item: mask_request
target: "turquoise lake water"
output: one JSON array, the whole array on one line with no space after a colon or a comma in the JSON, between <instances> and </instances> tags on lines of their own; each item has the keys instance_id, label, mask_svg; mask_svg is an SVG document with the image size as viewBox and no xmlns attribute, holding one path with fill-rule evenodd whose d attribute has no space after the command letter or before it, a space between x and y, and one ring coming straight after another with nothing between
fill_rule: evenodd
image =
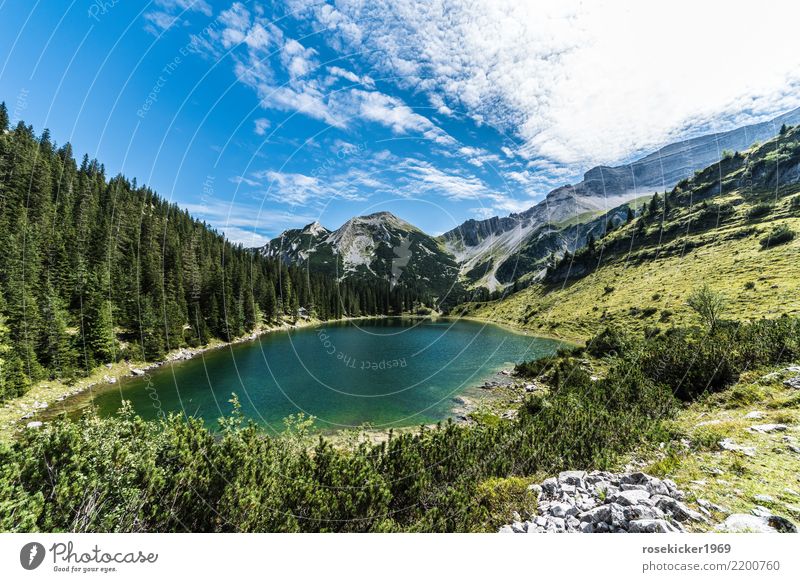
<instances>
[{"instance_id":1,"label":"turquoise lake water","mask_svg":"<svg viewBox=\"0 0 800 582\"><path fill-rule=\"evenodd\" d=\"M284 417L301 412L316 417L316 426L325 431L369 424L376 428L416 425L450 417L455 398L491 375L518 362L552 354L561 345L559 341L517 334L496 326L461 320L414 320L386 319L330 324L325 326L265 334L252 341L207 352L190 360L173 363L148 371L146 376L122 379L116 384L92 390L91 400L102 416L115 413L124 399L131 401L136 412L149 420L171 411L204 418L210 425L231 411L230 394L237 393L244 414L269 430L281 430Z\"/></svg>"}]
</instances>

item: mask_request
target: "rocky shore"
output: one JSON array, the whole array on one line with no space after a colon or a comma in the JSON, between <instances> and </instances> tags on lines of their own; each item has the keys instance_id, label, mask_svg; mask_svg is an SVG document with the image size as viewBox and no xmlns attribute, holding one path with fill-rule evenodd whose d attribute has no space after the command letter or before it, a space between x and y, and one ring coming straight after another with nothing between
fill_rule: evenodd
<instances>
[{"instance_id":1,"label":"rocky shore","mask_svg":"<svg viewBox=\"0 0 800 582\"><path fill-rule=\"evenodd\" d=\"M714 516L729 513L725 508L702 499L696 499L697 510L692 508L685 502L685 494L669 479L661 479L639 472L619 474L599 471L567 471L528 487L538 495L537 515L526 521L515 514L516 521L500 528L501 533L683 533L691 523L712 525ZM783 517L774 515L766 508L757 506L751 514L732 514L716 526L718 531L783 532L797 532L796 525Z\"/></svg>"},{"instance_id":2,"label":"rocky shore","mask_svg":"<svg viewBox=\"0 0 800 582\"><path fill-rule=\"evenodd\" d=\"M454 405L451 411L456 422L463 423L471 423L470 414L479 410L481 405L488 404L494 409L501 418L510 419L516 417L518 407L524 400L525 395L545 389L544 385L534 381L520 378L511 369L505 369L497 372L476 386L466 395L462 395L452 398Z\"/></svg>"}]
</instances>

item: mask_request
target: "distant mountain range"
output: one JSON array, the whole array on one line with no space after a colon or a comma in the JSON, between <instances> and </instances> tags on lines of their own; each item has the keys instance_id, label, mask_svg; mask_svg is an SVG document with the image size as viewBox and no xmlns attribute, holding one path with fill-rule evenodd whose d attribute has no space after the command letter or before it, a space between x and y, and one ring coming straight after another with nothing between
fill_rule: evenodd
<instances>
[{"instance_id":1,"label":"distant mountain range","mask_svg":"<svg viewBox=\"0 0 800 582\"><path fill-rule=\"evenodd\" d=\"M438 241L407 222L388 212L379 212L371 215L352 218L337 230L331 231L314 222L301 229L287 230L261 249L264 254L271 257L280 257L284 262L307 267L312 270L342 278L351 277L387 279L393 286L402 283L410 287L422 287L439 297L446 295L459 276L459 267L454 257L446 252Z\"/></svg>"},{"instance_id":2,"label":"distant mountain range","mask_svg":"<svg viewBox=\"0 0 800 582\"><path fill-rule=\"evenodd\" d=\"M316 223L284 232L261 249L264 254L340 277L381 278L393 284L402 283L424 285L435 295L446 293L458 280L469 286L497 290L522 278L538 278L544 273L547 258L583 247L590 232L600 236L609 225L625 220L628 210L656 191L669 190L682 180L719 161L725 151L745 150L755 142L769 139L777 135L782 125L800 124L800 107L766 122L745 126L722 133L709 134L670 144L629 164L614 167L598 166L587 171L579 184L561 186L552 191L540 202L524 212L481 220L470 219L454 229L434 238L388 212L350 219L338 230L330 231Z\"/></svg>"}]
</instances>

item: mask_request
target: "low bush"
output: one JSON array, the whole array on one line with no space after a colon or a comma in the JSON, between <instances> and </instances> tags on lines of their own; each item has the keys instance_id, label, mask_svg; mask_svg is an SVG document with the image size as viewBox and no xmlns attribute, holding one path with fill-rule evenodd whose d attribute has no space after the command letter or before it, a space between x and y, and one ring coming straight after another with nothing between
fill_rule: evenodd
<instances>
[{"instance_id":1,"label":"low bush","mask_svg":"<svg viewBox=\"0 0 800 582\"><path fill-rule=\"evenodd\" d=\"M773 205L768 203L758 203L753 206L748 210L747 214L748 218L752 219L765 217L771 213L773 209Z\"/></svg>"},{"instance_id":2,"label":"low bush","mask_svg":"<svg viewBox=\"0 0 800 582\"><path fill-rule=\"evenodd\" d=\"M799 320L784 318L743 325L721 324L712 332L695 329L674 330L650 339L634 339L617 330L606 330L593 344L608 356L605 377L590 378L581 359L570 353L519 367L547 371L551 390L527 397L516 419L491 426L445 424L389 438L378 446L366 441L336 448L325 437L310 435L307 421L294 420L280 436L268 436L236 412L212 432L200 420L175 417L147 423L125 408L118 417L102 419L90 414L76 422L60 419L35 430L25 430L14 444L0 444L0 531L129 531L133 532L326 531L471 531L484 529L505 518L507 507L525 497L522 477L578 468L612 468L623 455L645 442L664 442L664 423L677 409L673 393L686 400L729 385L743 370L798 358ZM667 473L680 461L668 456L658 470ZM701 441L707 446L719 436L709 429Z\"/></svg>"},{"instance_id":3,"label":"low bush","mask_svg":"<svg viewBox=\"0 0 800 582\"><path fill-rule=\"evenodd\" d=\"M606 327L602 332L590 340L587 344L586 351L592 356L597 357L616 356L628 352L634 344L633 340L622 329L615 327Z\"/></svg>"},{"instance_id":4,"label":"low bush","mask_svg":"<svg viewBox=\"0 0 800 582\"><path fill-rule=\"evenodd\" d=\"M771 231L764 237L760 241L761 246L765 249L769 248L790 242L795 239L796 233L788 225L784 224L773 227Z\"/></svg>"}]
</instances>

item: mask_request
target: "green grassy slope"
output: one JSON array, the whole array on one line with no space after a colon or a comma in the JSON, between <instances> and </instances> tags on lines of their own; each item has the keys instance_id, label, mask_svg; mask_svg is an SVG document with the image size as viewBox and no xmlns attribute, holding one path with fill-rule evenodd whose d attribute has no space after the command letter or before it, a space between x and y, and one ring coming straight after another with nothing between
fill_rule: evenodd
<instances>
[{"instance_id":1,"label":"green grassy slope","mask_svg":"<svg viewBox=\"0 0 800 582\"><path fill-rule=\"evenodd\" d=\"M584 251L551 272L547 279L504 299L487 303L465 305L462 314L513 324L530 330L582 340L612 322L635 330L651 326L663 327L694 322L684 302L691 291L704 284L724 294L728 302L727 318L744 320L800 314L800 238L764 249L760 241L777 226L784 225L800 234L800 185L789 170L797 170L800 158L800 130L793 128L784 135L742 154L732 155L678 185L667 197L669 203L654 215L639 217L605 236L592 255Z\"/></svg>"}]
</instances>

